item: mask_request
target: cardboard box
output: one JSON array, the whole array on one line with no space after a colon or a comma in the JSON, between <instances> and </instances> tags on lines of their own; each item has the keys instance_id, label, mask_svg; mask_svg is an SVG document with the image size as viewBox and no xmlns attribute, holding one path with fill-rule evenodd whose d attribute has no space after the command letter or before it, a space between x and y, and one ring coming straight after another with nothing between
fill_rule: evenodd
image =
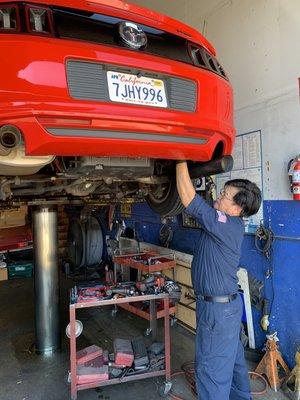
<instances>
[{"instance_id":1,"label":"cardboard box","mask_svg":"<svg viewBox=\"0 0 300 400\"><path fill-rule=\"evenodd\" d=\"M21 207L14 209L0 211L0 227L1 229L14 227L24 226L26 224L27 206L21 206Z\"/></svg>"},{"instance_id":2,"label":"cardboard box","mask_svg":"<svg viewBox=\"0 0 300 400\"><path fill-rule=\"evenodd\" d=\"M0 281L3 281L8 280L8 272L7 267L3 267L5 268L0 268Z\"/></svg>"}]
</instances>

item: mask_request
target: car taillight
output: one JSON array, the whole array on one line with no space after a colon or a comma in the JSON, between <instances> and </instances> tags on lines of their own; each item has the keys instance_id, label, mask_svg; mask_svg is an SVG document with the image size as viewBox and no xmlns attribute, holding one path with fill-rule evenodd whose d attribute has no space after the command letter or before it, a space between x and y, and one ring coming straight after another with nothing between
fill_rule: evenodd
<instances>
[{"instance_id":1,"label":"car taillight","mask_svg":"<svg viewBox=\"0 0 300 400\"><path fill-rule=\"evenodd\" d=\"M20 31L20 27L19 10L17 6L15 5L2 5L4 4L0 5L0 31L9 32L15 32Z\"/></svg>"},{"instance_id":2,"label":"car taillight","mask_svg":"<svg viewBox=\"0 0 300 400\"><path fill-rule=\"evenodd\" d=\"M226 79L228 79L224 69L223 68L216 58L205 49L202 47L196 46L190 43L188 48L190 55L193 61L196 66L208 69L216 73Z\"/></svg>"},{"instance_id":3,"label":"car taillight","mask_svg":"<svg viewBox=\"0 0 300 400\"><path fill-rule=\"evenodd\" d=\"M54 36L54 28L53 17L51 9L42 5L36 4L29 4L23 3L19 4L9 3L4 4L0 4L0 32L7 33L27 33L41 35Z\"/></svg>"},{"instance_id":4,"label":"car taillight","mask_svg":"<svg viewBox=\"0 0 300 400\"><path fill-rule=\"evenodd\" d=\"M26 5L25 7L26 23L28 32L31 33L53 35L54 31L53 26L52 13L50 9L46 7L29 5Z\"/></svg>"}]
</instances>

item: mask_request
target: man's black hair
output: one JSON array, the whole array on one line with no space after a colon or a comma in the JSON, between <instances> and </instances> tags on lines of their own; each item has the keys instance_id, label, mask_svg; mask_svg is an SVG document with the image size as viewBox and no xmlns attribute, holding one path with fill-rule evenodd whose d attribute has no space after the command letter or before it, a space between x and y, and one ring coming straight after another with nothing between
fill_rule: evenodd
<instances>
[{"instance_id":1,"label":"man's black hair","mask_svg":"<svg viewBox=\"0 0 300 400\"><path fill-rule=\"evenodd\" d=\"M242 208L241 217L248 217L257 213L260 207L262 199L261 191L256 184L246 179L234 179L226 182L225 186L231 186L236 188L240 191L233 197L233 201Z\"/></svg>"}]
</instances>

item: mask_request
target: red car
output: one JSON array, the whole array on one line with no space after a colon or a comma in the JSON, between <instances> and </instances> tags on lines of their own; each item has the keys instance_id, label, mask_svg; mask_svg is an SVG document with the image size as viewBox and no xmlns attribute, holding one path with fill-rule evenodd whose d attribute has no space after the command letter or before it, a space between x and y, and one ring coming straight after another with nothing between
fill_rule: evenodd
<instances>
[{"instance_id":1,"label":"red car","mask_svg":"<svg viewBox=\"0 0 300 400\"><path fill-rule=\"evenodd\" d=\"M0 81L0 201L2 205L20 201L79 198L85 201L93 200L105 203L146 198L150 206L161 215L174 215L183 210L175 186L174 175L175 159L188 159L192 177L202 176L230 169L232 163L231 154L234 138L232 89L224 70L218 61L213 46L198 32L185 24L153 11L118 0L53 0L1 2L0 7L1 74Z\"/></svg>"}]
</instances>

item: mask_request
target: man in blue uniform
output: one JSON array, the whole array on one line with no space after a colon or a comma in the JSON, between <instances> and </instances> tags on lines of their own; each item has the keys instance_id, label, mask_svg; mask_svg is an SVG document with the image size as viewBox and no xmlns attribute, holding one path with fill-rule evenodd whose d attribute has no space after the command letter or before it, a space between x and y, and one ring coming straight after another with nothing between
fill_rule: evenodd
<instances>
[{"instance_id":1,"label":"man in blue uniform","mask_svg":"<svg viewBox=\"0 0 300 400\"><path fill-rule=\"evenodd\" d=\"M197 331L196 336L196 366L195 370L198 399L205 400L250 400L251 396L247 369L245 363L243 348L239 338L242 313L242 302L238 292L238 285L237 274L244 232L244 223L242 217L247 217L256 213L261 205L261 193L257 185L247 180L239 179L228 181L213 206L208 205L203 198L196 193L188 171L187 162L178 160L176 168L177 187L180 198L188 213L198 220L202 226L202 232L194 256L192 264L192 280L196 298Z\"/></svg>"}]
</instances>

